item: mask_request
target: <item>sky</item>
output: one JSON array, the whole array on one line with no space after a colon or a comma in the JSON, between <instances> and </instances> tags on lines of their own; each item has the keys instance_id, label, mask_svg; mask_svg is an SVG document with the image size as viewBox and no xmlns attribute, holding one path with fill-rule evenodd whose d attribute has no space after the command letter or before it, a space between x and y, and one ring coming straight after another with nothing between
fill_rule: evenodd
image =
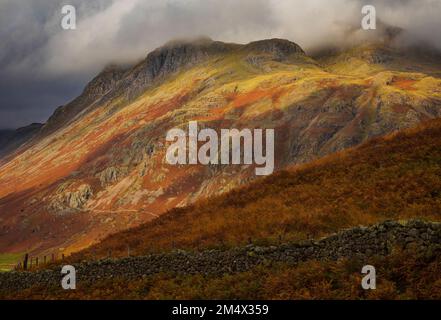
<instances>
[{"instance_id":1,"label":"sky","mask_svg":"<svg viewBox=\"0 0 441 320\"><path fill-rule=\"evenodd\" d=\"M34 122L45 122L56 108L67 103L80 94L85 85L109 63L132 63L146 56L148 52L173 39L207 36L215 40L242 43L268 38L283 38L296 42L308 51L323 45L345 43L344 31L349 27L360 24L362 5L371 4L376 7L378 19L388 24L400 27L408 31L409 39L424 40L441 49L441 0L222 0L0 0L0 129L24 126ZM63 15L60 9L67 4L76 7L77 30L64 30L61 26Z\"/></svg>"}]
</instances>

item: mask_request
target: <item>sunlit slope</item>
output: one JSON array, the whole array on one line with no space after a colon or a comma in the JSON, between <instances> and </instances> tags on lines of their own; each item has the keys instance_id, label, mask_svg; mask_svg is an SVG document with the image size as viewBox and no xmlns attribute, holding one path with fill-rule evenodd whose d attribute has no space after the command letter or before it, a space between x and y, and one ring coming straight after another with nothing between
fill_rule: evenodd
<instances>
[{"instance_id":1,"label":"sunlit slope","mask_svg":"<svg viewBox=\"0 0 441 320\"><path fill-rule=\"evenodd\" d=\"M30 147L0 167L0 251L25 252L58 249L66 253L86 247L109 234L150 221L169 209L190 204L196 200L226 192L255 178L253 166L171 166L165 163L166 131L176 127L185 128L189 121L198 120L200 127L223 128L275 128L276 169L281 169L291 164L304 162L358 144L372 137L411 126L441 115L441 80L433 75L395 70L384 70L358 75L336 72L307 56L296 44L281 40L266 40L242 46L206 41L202 44L187 43L169 44L155 51L142 62L131 69L115 72L105 71L104 80L99 78L85 89L86 95L70 106L60 109L48 123L43 135Z\"/></svg>"},{"instance_id":2,"label":"sunlit slope","mask_svg":"<svg viewBox=\"0 0 441 320\"><path fill-rule=\"evenodd\" d=\"M198 202L186 208L172 210L155 221L133 229L113 235L90 249L79 253L76 258L104 257L109 250L115 255L125 256L128 245L133 254L141 255L150 252L180 248L189 249L242 245L252 241L256 243L274 243L320 237L349 227L372 224L384 220L395 220L416 218L437 221L441 221L441 120L433 120L417 128L411 129L382 138L376 138L358 147L337 153L311 163L293 167L221 196Z\"/></svg>"}]
</instances>

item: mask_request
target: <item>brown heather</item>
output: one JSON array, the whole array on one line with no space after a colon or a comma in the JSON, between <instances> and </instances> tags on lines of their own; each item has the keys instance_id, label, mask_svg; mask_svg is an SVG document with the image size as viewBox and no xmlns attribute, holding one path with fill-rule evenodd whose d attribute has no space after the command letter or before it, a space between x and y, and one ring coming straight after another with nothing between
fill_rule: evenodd
<instances>
[{"instance_id":1,"label":"brown heather","mask_svg":"<svg viewBox=\"0 0 441 320\"><path fill-rule=\"evenodd\" d=\"M441 299L441 257L439 253L425 258L411 252L397 251L387 257L375 258L370 262L377 267L377 289L369 291L361 289L361 276L360 271L365 262L354 260L345 260L325 262L309 261L302 263L295 267L286 265L259 266L247 272L219 276L189 275L180 276L165 274L159 274L129 281L122 278L104 279L91 284L83 285L72 291L68 291L52 286L35 287L4 296L0 292L0 299L144 299L308 299Z\"/></svg>"}]
</instances>

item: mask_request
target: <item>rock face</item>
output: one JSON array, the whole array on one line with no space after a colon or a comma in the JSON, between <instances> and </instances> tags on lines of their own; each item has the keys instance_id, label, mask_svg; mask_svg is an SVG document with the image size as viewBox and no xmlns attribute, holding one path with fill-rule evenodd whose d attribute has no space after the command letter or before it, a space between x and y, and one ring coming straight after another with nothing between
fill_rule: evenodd
<instances>
[{"instance_id":1,"label":"rock face","mask_svg":"<svg viewBox=\"0 0 441 320\"><path fill-rule=\"evenodd\" d=\"M183 41L170 43L148 54L146 58L135 66L107 68L88 85L82 95L67 105L59 108L23 152L0 167L0 217L3 229L0 233L0 251L42 251L58 247L66 248L66 252L82 249L112 233L148 222L169 209L190 204L199 199L223 193L247 183L256 177L253 165L170 166L164 159L169 144L164 140L169 129L188 127L188 121L197 120L201 128L211 128L218 132L222 129L275 129L275 170L282 169L289 165L306 162L360 143L370 138L408 127L441 115L441 80L427 72L431 68L439 73L441 62L402 60L405 54L390 53L396 65L390 66L386 62L357 55L351 60L345 59L352 51L329 60L313 60L296 44L285 40L275 39L254 42L247 45L228 44L205 39L191 42ZM63 214L80 212L85 214Z\"/></svg>"},{"instance_id":2,"label":"rock face","mask_svg":"<svg viewBox=\"0 0 441 320\"><path fill-rule=\"evenodd\" d=\"M123 174L120 169L119 169L115 167L109 167L104 170L100 173L98 175L102 186L104 186L117 182L119 179Z\"/></svg>"},{"instance_id":3,"label":"rock face","mask_svg":"<svg viewBox=\"0 0 441 320\"><path fill-rule=\"evenodd\" d=\"M86 203L93 195L93 193L90 185L84 184L73 190L70 187L66 190L63 185L59 190L55 198L51 201L50 208L55 212L64 212L68 209L82 209Z\"/></svg>"},{"instance_id":4,"label":"rock face","mask_svg":"<svg viewBox=\"0 0 441 320\"><path fill-rule=\"evenodd\" d=\"M125 68L115 65L109 65L95 78L88 84L84 90L84 94L88 96L89 98L94 99L100 98L111 90L115 88L117 83L123 78L127 70Z\"/></svg>"},{"instance_id":5,"label":"rock face","mask_svg":"<svg viewBox=\"0 0 441 320\"><path fill-rule=\"evenodd\" d=\"M305 260L335 260L345 258L357 258L366 260L373 256L385 256L395 249L411 250L416 254L431 255L441 252L441 224L413 220L405 224L389 221L370 227L361 227L350 229L320 240L282 244L278 246L262 247L251 245L225 251L221 250L212 250L193 253L179 250L171 253L129 258L114 260L110 259L86 262L74 265L77 271L77 284L91 282L113 278L138 279L144 276L162 272L173 274L215 274L219 275L247 271L260 264L283 263L294 265ZM58 287L61 280L60 266L49 270L34 272L20 272L0 273L0 292L4 293L13 292L44 284L49 287Z\"/></svg>"},{"instance_id":6,"label":"rock face","mask_svg":"<svg viewBox=\"0 0 441 320\"><path fill-rule=\"evenodd\" d=\"M288 58L293 55L297 55L304 56L306 55L301 47L295 43L282 39L272 39L268 40L264 40L252 42L241 49L247 51L258 53L270 54L277 60L282 61Z\"/></svg>"},{"instance_id":7,"label":"rock face","mask_svg":"<svg viewBox=\"0 0 441 320\"><path fill-rule=\"evenodd\" d=\"M237 46L213 41L210 39L200 39L191 42L181 41L177 41L171 42L149 53L145 60L133 68L129 76L123 81L122 85L127 91L128 97L134 97L153 84L155 80L161 79L184 68L193 66L207 60L210 56L221 55L232 51Z\"/></svg>"}]
</instances>

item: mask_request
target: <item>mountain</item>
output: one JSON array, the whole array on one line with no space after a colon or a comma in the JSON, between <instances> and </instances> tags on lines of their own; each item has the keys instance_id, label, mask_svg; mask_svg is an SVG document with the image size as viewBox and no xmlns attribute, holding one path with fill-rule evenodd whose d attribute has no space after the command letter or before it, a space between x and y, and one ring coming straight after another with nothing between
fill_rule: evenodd
<instances>
[{"instance_id":1,"label":"mountain","mask_svg":"<svg viewBox=\"0 0 441 320\"><path fill-rule=\"evenodd\" d=\"M369 140L361 145L308 163L291 167L223 195L195 203L189 207L174 209L152 222L111 236L100 243L60 261L33 268L32 272L13 272L0 274L0 299L286 299L437 299L441 297L439 273L441 262L441 218L440 214L441 194L441 119L435 119L413 128ZM63 290L59 284L61 265L75 265L80 285L76 290ZM376 290L364 290L360 285L363 275L360 271L368 263L376 268Z\"/></svg>"},{"instance_id":2,"label":"mountain","mask_svg":"<svg viewBox=\"0 0 441 320\"><path fill-rule=\"evenodd\" d=\"M275 130L275 166L277 171L293 164L307 162L391 132L407 128L441 115L441 82L439 75L441 60L436 58L427 59L423 53L382 43L336 51L332 55L310 56L295 43L279 39L263 40L244 45L223 43L204 38L193 41L174 41L149 53L144 60L133 66L110 66L89 83L82 94L72 102L59 108L28 145L13 158L0 166L0 252L52 252L56 250L67 254L87 247L113 233L151 221L170 209L188 205L197 200L224 193L236 187L247 184L255 178L254 166L203 165L171 166L165 162L166 134L172 128L186 128L189 121L196 120L201 128L212 128L218 131L223 128L267 128Z\"/></svg>"},{"instance_id":3,"label":"mountain","mask_svg":"<svg viewBox=\"0 0 441 320\"><path fill-rule=\"evenodd\" d=\"M93 260L97 258L104 258L112 251L112 257L126 257L128 246L132 255L138 256L181 249L193 251L213 248L242 246L251 242L263 245L277 245L280 241L288 242L322 238L349 228L393 220L421 219L441 222L441 119L435 119L413 128L370 140L360 145L305 164L291 166L275 174L216 197L197 201L188 207L173 209L152 222L110 236L99 243L72 256L73 261Z\"/></svg>"},{"instance_id":4,"label":"mountain","mask_svg":"<svg viewBox=\"0 0 441 320\"><path fill-rule=\"evenodd\" d=\"M0 158L12 153L16 150L23 144L29 140L37 134L43 125L39 123L33 123L31 125L13 130L0 130Z\"/></svg>"}]
</instances>

